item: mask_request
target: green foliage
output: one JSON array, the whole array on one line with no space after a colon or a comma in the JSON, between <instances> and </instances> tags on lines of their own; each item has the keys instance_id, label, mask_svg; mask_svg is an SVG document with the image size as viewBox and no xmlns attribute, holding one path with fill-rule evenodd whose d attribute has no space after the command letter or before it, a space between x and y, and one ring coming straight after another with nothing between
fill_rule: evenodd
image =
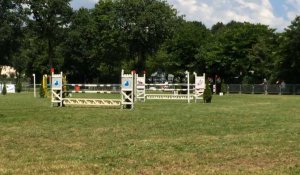
<instances>
[{"instance_id":1,"label":"green foliage","mask_svg":"<svg viewBox=\"0 0 300 175\"><path fill-rule=\"evenodd\" d=\"M7 93L6 83L4 82L2 85L2 93L1 91L2 95L6 95Z\"/></svg>"},{"instance_id":2,"label":"green foliage","mask_svg":"<svg viewBox=\"0 0 300 175\"><path fill-rule=\"evenodd\" d=\"M190 22L177 15L176 10L165 1L157 0L109 0L99 1L94 8L74 10L70 7L71 0L34 0L30 1L10 0L2 0L0 4L0 65L12 65L17 71L17 78L25 73L30 78L33 72L38 76L49 72L49 67L53 67L67 74L71 82L93 82L114 83L118 80L121 68L134 69L140 72L146 69L149 74L159 69L171 73L180 78L186 70L200 72L206 72L209 76L220 75L229 83L261 83L262 79L266 78L271 81L282 79L289 83L300 83L300 55L299 42L300 16L296 18L284 32L277 34L274 29L262 24L253 24L246 22L237 22L233 21L227 24L217 23L209 30L200 22Z\"/></svg>"},{"instance_id":3,"label":"green foliage","mask_svg":"<svg viewBox=\"0 0 300 175\"><path fill-rule=\"evenodd\" d=\"M299 70L300 64L300 32L300 15L293 20L291 24L280 37L280 50L279 48L280 59L277 60L277 67L276 71L278 72L277 77L279 79L285 80L285 82L290 83L299 83L300 81L300 68Z\"/></svg>"},{"instance_id":4,"label":"green foliage","mask_svg":"<svg viewBox=\"0 0 300 175\"><path fill-rule=\"evenodd\" d=\"M1 0L0 3L0 65L11 65L10 61L11 57L14 53L19 51L23 33L22 29L26 15L24 15L22 6L21 1L17 0Z\"/></svg>"},{"instance_id":5,"label":"green foliage","mask_svg":"<svg viewBox=\"0 0 300 175\"><path fill-rule=\"evenodd\" d=\"M40 98L45 98L46 97L46 93L45 90L42 85L41 85L39 89L39 92Z\"/></svg>"},{"instance_id":6,"label":"green foliage","mask_svg":"<svg viewBox=\"0 0 300 175\"><path fill-rule=\"evenodd\" d=\"M227 84L224 83L224 81L222 81L221 88L221 93L222 91L224 95L225 94L227 93Z\"/></svg>"},{"instance_id":7,"label":"green foliage","mask_svg":"<svg viewBox=\"0 0 300 175\"><path fill-rule=\"evenodd\" d=\"M196 70L199 72L205 72L205 59L202 57L198 57L196 56L201 48L205 45L208 40L210 33L208 29L200 22L191 22L181 21L172 39L171 39L166 42L165 49L168 55L165 65L167 62L166 70L169 72L175 73L175 75L183 74L187 70L191 71Z\"/></svg>"},{"instance_id":8,"label":"green foliage","mask_svg":"<svg viewBox=\"0 0 300 175\"><path fill-rule=\"evenodd\" d=\"M128 51L129 58L135 60L135 69L139 72L145 71L145 65L147 56L152 55L158 50L160 46L164 41L172 36L174 32L174 28L177 21L177 14L176 10L165 1L155 0L148 1L140 0L127 0L125 1L113 1L115 9L110 10L110 14L117 14L117 15L114 21L116 28L122 33L121 38L123 43L126 44ZM97 4L96 9L100 6L106 3L106 1L101 1ZM108 3L112 3L109 0Z\"/></svg>"},{"instance_id":9,"label":"green foliage","mask_svg":"<svg viewBox=\"0 0 300 175\"><path fill-rule=\"evenodd\" d=\"M20 80L18 80L16 84L16 92L19 93L22 91L22 84Z\"/></svg>"},{"instance_id":10,"label":"green foliage","mask_svg":"<svg viewBox=\"0 0 300 175\"><path fill-rule=\"evenodd\" d=\"M70 6L70 0L50 0L52 1L45 0L41 0L37 1L36 0L32 1L26 1L27 5L31 9L27 11L31 13L28 14L33 16L29 22L29 26L34 35L39 38L39 41L47 43L47 47L43 51L47 53L48 68L53 67L54 63L58 64L60 62L59 58L60 56L58 52L59 48L58 47L62 41L65 35L66 25L70 24L70 18L73 12Z\"/></svg>"},{"instance_id":11,"label":"green foliage","mask_svg":"<svg viewBox=\"0 0 300 175\"><path fill-rule=\"evenodd\" d=\"M212 98L212 94L211 89L208 83L206 83L206 87L204 91L203 96L204 103L211 103Z\"/></svg>"},{"instance_id":12,"label":"green foliage","mask_svg":"<svg viewBox=\"0 0 300 175\"><path fill-rule=\"evenodd\" d=\"M20 42L20 49L19 51L14 53L11 58L10 61L10 63L16 71L16 75L17 79L20 79L22 74L26 73L26 69L31 70L33 69L28 68L28 64L31 58L30 58L33 53L33 50L35 50L31 48L32 40L28 37L30 36L22 36L24 37ZM32 73L28 74L31 75L32 75ZM25 35L24 33L23 35ZM38 71L40 71L39 69Z\"/></svg>"},{"instance_id":13,"label":"green foliage","mask_svg":"<svg viewBox=\"0 0 300 175\"><path fill-rule=\"evenodd\" d=\"M213 41L206 51L208 55L206 55L208 69L206 73L220 75L228 82L241 83L245 76L249 76L254 83L260 83L264 77L270 77L273 69L274 69L275 50L277 49L276 45L277 37L274 30L265 25L257 24L251 24L246 22L242 23L233 21L224 26L220 26L215 32L213 37L215 41Z\"/></svg>"}]
</instances>

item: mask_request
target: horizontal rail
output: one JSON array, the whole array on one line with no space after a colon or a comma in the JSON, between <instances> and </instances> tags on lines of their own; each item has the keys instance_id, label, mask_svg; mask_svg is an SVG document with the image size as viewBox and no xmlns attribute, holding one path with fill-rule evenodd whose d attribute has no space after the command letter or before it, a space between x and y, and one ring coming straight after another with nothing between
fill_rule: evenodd
<instances>
[{"instance_id":1,"label":"horizontal rail","mask_svg":"<svg viewBox=\"0 0 300 175\"><path fill-rule=\"evenodd\" d=\"M163 94L147 94L145 95L146 99L151 99L166 100L187 100L189 98L188 95L179 95Z\"/></svg>"},{"instance_id":2,"label":"horizontal rail","mask_svg":"<svg viewBox=\"0 0 300 175\"><path fill-rule=\"evenodd\" d=\"M64 91L64 93L85 93L96 94L94 93L103 94L120 94L120 91Z\"/></svg>"},{"instance_id":3,"label":"horizontal rail","mask_svg":"<svg viewBox=\"0 0 300 175\"><path fill-rule=\"evenodd\" d=\"M188 91L188 89L144 89L147 91ZM194 89L190 89L191 91Z\"/></svg>"},{"instance_id":4,"label":"horizontal rail","mask_svg":"<svg viewBox=\"0 0 300 175\"><path fill-rule=\"evenodd\" d=\"M188 86L188 84L186 83L172 84L168 83L168 84L161 83L163 84L145 84L145 86ZM194 85L195 84L190 84L190 86Z\"/></svg>"},{"instance_id":5,"label":"horizontal rail","mask_svg":"<svg viewBox=\"0 0 300 175\"><path fill-rule=\"evenodd\" d=\"M81 86L86 87L112 87L121 86L121 84L65 84L68 86L75 86L73 87L78 86L83 87Z\"/></svg>"},{"instance_id":6,"label":"horizontal rail","mask_svg":"<svg viewBox=\"0 0 300 175\"><path fill-rule=\"evenodd\" d=\"M63 104L68 105L76 105L93 106L120 106L121 104L121 100L117 99L89 99L73 98L64 98L63 100Z\"/></svg>"}]
</instances>

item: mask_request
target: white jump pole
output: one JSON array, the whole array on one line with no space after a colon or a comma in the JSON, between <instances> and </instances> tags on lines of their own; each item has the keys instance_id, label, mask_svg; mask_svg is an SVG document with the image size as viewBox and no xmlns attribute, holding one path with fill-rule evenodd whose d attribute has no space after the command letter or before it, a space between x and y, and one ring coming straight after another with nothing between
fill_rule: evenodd
<instances>
[{"instance_id":1,"label":"white jump pole","mask_svg":"<svg viewBox=\"0 0 300 175\"><path fill-rule=\"evenodd\" d=\"M188 71L184 72L186 73L187 79L187 91L188 99L188 103L190 103L190 86L189 73Z\"/></svg>"},{"instance_id":2,"label":"white jump pole","mask_svg":"<svg viewBox=\"0 0 300 175\"><path fill-rule=\"evenodd\" d=\"M34 98L36 98L36 79L35 74L31 75L33 76L33 80L34 88Z\"/></svg>"}]
</instances>

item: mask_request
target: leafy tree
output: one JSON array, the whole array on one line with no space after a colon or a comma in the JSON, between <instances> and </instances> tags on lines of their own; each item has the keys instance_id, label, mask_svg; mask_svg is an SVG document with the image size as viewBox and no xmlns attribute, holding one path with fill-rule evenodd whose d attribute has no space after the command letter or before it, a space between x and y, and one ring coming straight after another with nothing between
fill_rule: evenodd
<instances>
[{"instance_id":1,"label":"leafy tree","mask_svg":"<svg viewBox=\"0 0 300 175\"><path fill-rule=\"evenodd\" d=\"M63 45L65 59L64 70L67 70L68 77L73 77L69 80L79 79L82 82L91 82L96 79L102 82L108 82L118 80L120 75L122 60L126 58L127 50L125 45L121 38L122 34L119 30L115 28L116 14L114 13L115 3L107 1L98 3L94 9L90 10L82 8L75 12L72 18L67 38Z\"/></svg>"},{"instance_id":2,"label":"leafy tree","mask_svg":"<svg viewBox=\"0 0 300 175\"><path fill-rule=\"evenodd\" d=\"M35 36L37 36L41 43L47 42L47 47L45 52L47 52L48 66L52 68L55 63L59 62L59 56L57 53L57 47L61 42L64 35L64 31L70 23L70 17L72 13L72 9L70 6L70 0L32 0L27 2L28 7L29 5L30 11L30 15L32 15L32 19L29 24L30 28L35 32Z\"/></svg>"},{"instance_id":3,"label":"leafy tree","mask_svg":"<svg viewBox=\"0 0 300 175\"><path fill-rule=\"evenodd\" d=\"M251 77L251 82L246 83L256 83L261 82L264 77L268 78L271 76L269 72L263 70L270 70L274 67L273 62L273 55L274 57L273 49L277 39L274 29L269 29L268 26L263 25L259 24L241 23L233 21L229 23L224 27L220 29L214 34L215 42L213 47L210 47L216 49L207 57L209 68L208 72L213 75L218 74L225 78L226 82L233 82L240 83L244 80L248 79L248 77Z\"/></svg>"},{"instance_id":4,"label":"leafy tree","mask_svg":"<svg viewBox=\"0 0 300 175\"><path fill-rule=\"evenodd\" d=\"M291 25L286 28L284 33L280 36L280 51L279 53L280 57L277 61L277 77L280 79L285 80L285 82L292 83L299 83L300 81L300 68L299 70L300 64L300 16L298 16L292 21Z\"/></svg>"},{"instance_id":5,"label":"leafy tree","mask_svg":"<svg viewBox=\"0 0 300 175\"><path fill-rule=\"evenodd\" d=\"M218 32L220 30L226 26L221 22L217 22L219 23L214 24L211 29L211 32L214 33Z\"/></svg>"},{"instance_id":6,"label":"leafy tree","mask_svg":"<svg viewBox=\"0 0 300 175\"><path fill-rule=\"evenodd\" d=\"M32 52L32 48L30 48L30 40L27 34L26 28L23 28L23 37L21 41L20 39L20 45L21 45L18 51L13 54L10 63L11 61L11 65L15 68L16 72L17 82L18 82L23 74L26 73L26 69L29 61L30 61L30 57L29 57ZM31 76L32 74L28 75Z\"/></svg>"},{"instance_id":7,"label":"leafy tree","mask_svg":"<svg viewBox=\"0 0 300 175\"><path fill-rule=\"evenodd\" d=\"M173 21L177 19L175 10L170 7L166 2L158 0L118 0L114 1L110 0L104 0L97 3L94 9L89 10L85 9L79 9L72 18L67 37L63 47L65 60L64 69L67 69L70 75L81 79L81 81L92 81L96 79L101 79L101 82L105 82L114 81L119 78L121 68L136 69L139 71L145 70L146 57L155 53L164 40L172 35L173 25ZM85 77L80 77L81 74Z\"/></svg>"},{"instance_id":8,"label":"leafy tree","mask_svg":"<svg viewBox=\"0 0 300 175\"><path fill-rule=\"evenodd\" d=\"M21 44L20 43L23 34L22 31L22 26L24 25L25 17L23 7L20 1L18 0L1 0L0 3L0 57L0 65L11 65L11 60L10 60L13 54L19 50ZM0 66L0 70L1 72L1 68Z\"/></svg>"},{"instance_id":9,"label":"leafy tree","mask_svg":"<svg viewBox=\"0 0 300 175\"><path fill-rule=\"evenodd\" d=\"M96 38L98 35L95 29L95 26L92 15L90 10L82 8L75 12L71 19L71 24L68 30L69 30L67 34L65 42L63 42L63 54L65 58L63 68L68 77L69 81L73 81L78 80L81 82L86 82L88 77L95 76L94 59L93 61L95 55L93 50Z\"/></svg>"},{"instance_id":10,"label":"leafy tree","mask_svg":"<svg viewBox=\"0 0 300 175\"><path fill-rule=\"evenodd\" d=\"M119 80L120 72L122 68L122 62L125 62L126 58L128 58L129 53L127 43L123 40L124 34L122 29L118 26L118 22L121 18L118 13L118 1L114 2L115 1L108 1L102 2L100 1L96 6L92 14L94 18L95 28L97 35L95 38L94 50L96 58L94 58L95 65L94 67L100 74L101 81L104 82L111 81L116 82L115 79Z\"/></svg>"},{"instance_id":11,"label":"leafy tree","mask_svg":"<svg viewBox=\"0 0 300 175\"><path fill-rule=\"evenodd\" d=\"M23 57L19 57L19 59L24 59L24 63L28 63L26 65L25 72L28 77L31 77L33 73L36 74L36 79L41 81L43 73L44 74L48 74L49 72L48 58L47 49L48 45L46 41L42 40L38 37L33 34L29 34L28 36L27 34L27 43L22 46L22 50L20 54Z\"/></svg>"},{"instance_id":12,"label":"leafy tree","mask_svg":"<svg viewBox=\"0 0 300 175\"><path fill-rule=\"evenodd\" d=\"M130 57L134 59L135 64L134 66L138 72L145 70L146 60L146 56L154 54L158 50L160 45L168 38L173 35L175 21L177 21L176 10L171 7L166 1L156 0L116 0L116 11L117 15L116 27L121 31L123 35L122 39L128 46Z\"/></svg>"},{"instance_id":13,"label":"leafy tree","mask_svg":"<svg viewBox=\"0 0 300 175\"><path fill-rule=\"evenodd\" d=\"M276 54L276 50L278 50L278 36L275 34L273 29L269 29L269 30L270 31L266 30L265 31L260 33L261 37L258 38L257 43L254 44L248 54L247 57L249 59L250 65L249 64L247 75L248 79L248 83L262 83L263 79L266 78L271 81L275 81L273 79L274 75L275 61L276 60L278 59L278 55Z\"/></svg>"},{"instance_id":14,"label":"leafy tree","mask_svg":"<svg viewBox=\"0 0 300 175\"><path fill-rule=\"evenodd\" d=\"M197 58L198 50L206 45L210 36L210 32L202 23L198 22L188 22L182 21L181 25L178 28L175 33L173 38L169 40L166 44L166 50L168 54L167 66L166 68L168 72L172 72L178 75L184 76L184 72L187 70L201 72L205 72L205 60L201 59L202 57Z\"/></svg>"}]
</instances>

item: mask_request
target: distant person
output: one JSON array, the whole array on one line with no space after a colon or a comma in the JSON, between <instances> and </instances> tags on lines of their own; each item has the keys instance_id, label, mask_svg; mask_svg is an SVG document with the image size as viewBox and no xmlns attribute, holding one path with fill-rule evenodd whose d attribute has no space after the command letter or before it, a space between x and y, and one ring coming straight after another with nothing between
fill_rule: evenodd
<instances>
[{"instance_id":1,"label":"distant person","mask_svg":"<svg viewBox=\"0 0 300 175\"><path fill-rule=\"evenodd\" d=\"M213 90L214 83L212 78L210 77L208 77L208 83L211 90L212 95L214 93Z\"/></svg>"},{"instance_id":2,"label":"distant person","mask_svg":"<svg viewBox=\"0 0 300 175\"><path fill-rule=\"evenodd\" d=\"M280 86L282 90L285 89L286 85L285 81L283 79L282 82L281 81Z\"/></svg>"},{"instance_id":3,"label":"distant person","mask_svg":"<svg viewBox=\"0 0 300 175\"><path fill-rule=\"evenodd\" d=\"M264 83L262 83L264 87L265 94L267 94L267 91L268 89L267 90L268 86L267 88L268 84L266 77L265 79L264 77L263 82Z\"/></svg>"},{"instance_id":4,"label":"distant person","mask_svg":"<svg viewBox=\"0 0 300 175\"><path fill-rule=\"evenodd\" d=\"M217 75L215 76L216 90L216 94L219 94L221 91L221 82L222 84L221 78Z\"/></svg>"},{"instance_id":5,"label":"distant person","mask_svg":"<svg viewBox=\"0 0 300 175\"><path fill-rule=\"evenodd\" d=\"M280 85L281 81L279 80L277 80L276 83L278 85Z\"/></svg>"}]
</instances>

